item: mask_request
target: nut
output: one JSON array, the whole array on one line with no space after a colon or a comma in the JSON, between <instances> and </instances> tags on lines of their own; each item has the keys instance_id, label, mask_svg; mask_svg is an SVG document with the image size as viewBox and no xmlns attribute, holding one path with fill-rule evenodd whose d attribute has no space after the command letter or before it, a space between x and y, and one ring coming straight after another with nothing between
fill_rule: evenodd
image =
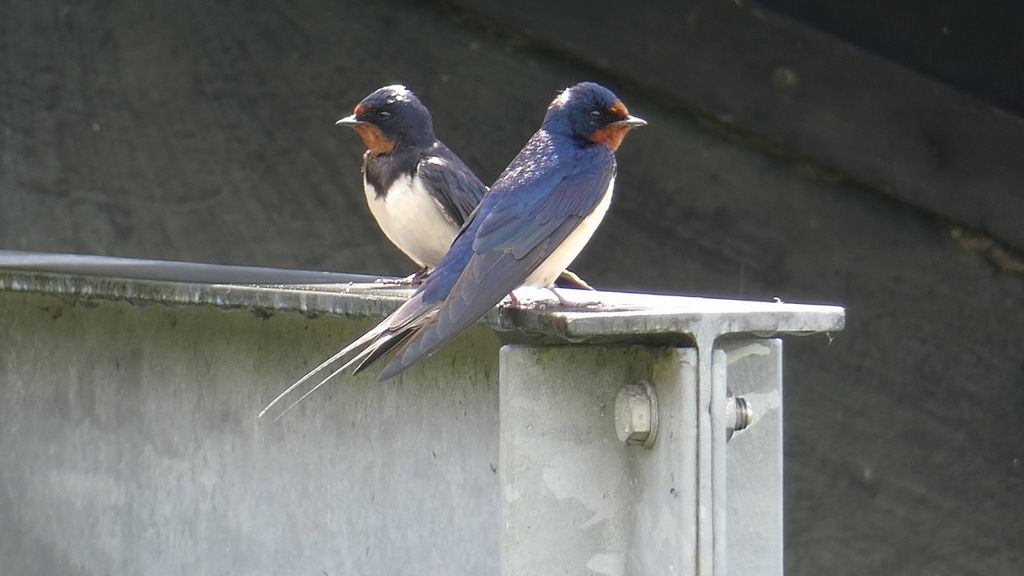
<instances>
[{"instance_id":1,"label":"nut","mask_svg":"<svg viewBox=\"0 0 1024 576\"><path fill-rule=\"evenodd\" d=\"M657 400L653 386L649 383L642 383L625 385L618 393L615 404L615 423L617 438L628 445L643 445L649 447L653 445L657 431Z\"/></svg>"}]
</instances>

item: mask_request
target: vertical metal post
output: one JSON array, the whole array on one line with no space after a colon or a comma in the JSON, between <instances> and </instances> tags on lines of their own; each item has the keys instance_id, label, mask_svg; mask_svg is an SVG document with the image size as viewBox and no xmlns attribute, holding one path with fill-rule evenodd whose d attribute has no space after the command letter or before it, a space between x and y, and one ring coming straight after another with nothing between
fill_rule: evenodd
<instances>
[{"instance_id":1,"label":"vertical metal post","mask_svg":"<svg viewBox=\"0 0 1024 576\"><path fill-rule=\"evenodd\" d=\"M722 351L715 349L715 332L709 331L697 338L697 412L698 434L696 439L698 460L696 479L697 489L697 513L694 519L697 528L698 548L698 561L696 575L701 576L724 576L725 523L724 519L725 489L725 428L724 417L725 395L725 361Z\"/></svg>"},{"instance_id":2,"label":"vertical metal post","mask_svg":"<svg viewBox=\"0 0 1024 576\"><path fill-rule=\"evenodd\" d=\"M697 573L699 542L697 533L698 499L696 478L698 467L697 437L698 433L698 357L695 348L664 349L661 353L651 355L648 370L654 390L658 397L659 425L657 440L651 448L627 447L633 506L631 545L625 575L684 575Z\"/></svg>"},{"instance_id":3,"label":"vertical metal post","mask_svg":"<svg viewBox=\"0 0 1024 576\"><path fill-rule=\"evenodd\" d=\"M504 346L500 355L499 478L503 499L503 525L502 575L585 574L587 569L595 573L621 574L630 531L627 518L631 488L625 462L626 449L617 439L612 423L615 394L631 373L627 349Z\"/></svg>"},{"instance_id":4,"label":"vertical metal post","mask_svg":"<svg viewBox=\"0 0 1024 576\"><path fill-rule=\"evenodd\" d=\"M692 574L696 565L695 517L696 355L693 349L650 349L630 346L546 347L513 345L502 347L500 361L499 431L500 481L503 497L502 575L511 576L543 574ZM615 397L623 386L640 381L653 381L659 400L659 436L653 448L623 444L615 435L614 412Z\"/></svg>"},{"instance_id":5,"label":"vertical metal post","mask_svg":"<svg viewBox=\"0 0 1024 576\"><path fill-rule=\"evenodd\" d=\"M712 361L711 402L708 408L710 414L711 430L710 444L712 457L712 499L711 503L713 523L711 529L713 541L713 551L714 563L711 571L702 571L701 574L720 576L728 575L726 549L727 536L726 523L727 497L726 482L727 471L726 464L726 433L725 410L727 399L727 355L721 348L713 348L711 354Z\"/></svg>"},{"instance_id":6,"label":"vertical metal post","mask_svg":"<svg viewBox=\"0 0 1024 576\"><path fill-rule=\"evenodd\" d=\"M778 576L782 574L781 429L780 341L758 339L733 341L710 349L708 365L702 367L698 350L620 346L504 346L500 358L500 481L503 498L502 575L517 576L551 573L651 576L665 574L735 575L752 574ZM619 389L645 380L658 398L657 440L651 447L624 444L615 436L614 405ZM747 430L729 437L725 410L729 392L749 400L756 417Z\"/></svg>"},{"instance_id":7,"label":"vertical metal post","mask_svg":"<svg viewBox=\"0 0 1024 576\"><path fill-rule=\"evenodd\" d=\"M782 339L750 339L724 341L721 346L727 359L728 391L735 398L743 398L750 408L753 417L746 429L733 435L727 442L725 450L726 469L725 488L728 495L725 512L727 573L731 576L783 576L783 418Z\"/></svg>"}]
</instances>

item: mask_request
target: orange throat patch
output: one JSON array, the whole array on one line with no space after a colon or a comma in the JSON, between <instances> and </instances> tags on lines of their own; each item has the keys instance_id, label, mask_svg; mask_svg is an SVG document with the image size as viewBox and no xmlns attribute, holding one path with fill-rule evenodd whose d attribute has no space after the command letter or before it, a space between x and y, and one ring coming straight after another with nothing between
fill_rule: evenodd
<instances>
[{"instance_id":1,"label":"orange throat patch","mask_svg":"<svg viewBox=\"0 0 1024 576\"><path fill-rule=\"evenodd\" d=\"M353 127L371 153L376 155L385 154L392 152L395 146L394 142L386 138L380 128L371 124L359 124Z\"/></svg>"},{"instance_id":2,"label":"orange throat patch","mask_svg":"<svg viewBox=\"0 0 1024 576\"><path fill-rule=\"evenodd\" d=\"M613 151L617 151L625 136L633 126L625 124L612 123L594 132L590 140L594 142L605 145Z\"/></svg>"}]
</instances>

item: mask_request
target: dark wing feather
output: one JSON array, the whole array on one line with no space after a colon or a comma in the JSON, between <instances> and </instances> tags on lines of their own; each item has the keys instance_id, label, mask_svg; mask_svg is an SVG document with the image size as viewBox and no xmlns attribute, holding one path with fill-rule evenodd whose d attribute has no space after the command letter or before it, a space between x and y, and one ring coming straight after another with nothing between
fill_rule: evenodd
<instances>
[{"instance_id":1,"label":"dark wing feather","mask_svg":"<svg viewBox=\"0 0 1024 576\"><path fill-rule=\"evenodd\" d=\"M438 350L464 330L519 285L565 241L583 219L594 210L606 191L616 171L613 155L590 149L594 153L581 155L565 169L565 162L547 171L527 184L506 189L498 184L486 201L487 215L476 231L473 247L474 253L433 319L409 339L400 352L381 373L380 379L385 380L404 370L418 360Z\"/></svg>"},{"instance_id":2,"label":"dark wing feather","mask_svg":"<svg viewBox=\"0 0 1024 576\"><path fill-rule=\"evenodd\" d=\"M546 259L580 222L578 218L567 218L554 233L523 258L517 258L509 252L492 251L485 257L475 257L471 262L448 298L440 307L434 319L412 335L396 357L381 372L378 380L383 381L403 371L419 360L437 351L464 331L514 289L521 285L524 279Z\"/></svg>"},{"instance_id":3,"label":"dark wing feather","mask_svg":"<svg viewBox=\"0 0 1024 576\"><path fill-rule=\"evenodd\" d=\"M475 234L473 249L478 254L497 249L509 251L521 258L557 229L567 217L583 217L589 214L600 201L616 171L615 155L605 146L593 146L559 153L545 150L545 155L533 162L528 172L531 177L518 185L500 187L501 179L495 186L495 194L486 218Z\"/></svg>"},{"instance_id":4,"label":"dark wing feather","mask_svg":"<svg viewBox=\"0 0 1024 576\"><path fill-rule=\"evenodd\" d=\"M366 354L361 354L352 372L353 375L357 374L372 364L385 355L394 348L405 341L416 332L416 328L405 328L397 332L393 333L387 338L375 340L372 346L367 348Z\"/></svg>"},{"instance_id":5,"label":"dark wing feather","mask_svg":"<svg viewBox=\"0 0 1024 576\"><path fill-rule=\"evenodd\" d=\"M428 190L443 207L448 214L452 215L458 225L462 226L469 217L487 191L487 187L463 161L443 144L438 141L428 154L421 158L416 169L420 177L426 182Z\"/></svg>"}]
</instances>

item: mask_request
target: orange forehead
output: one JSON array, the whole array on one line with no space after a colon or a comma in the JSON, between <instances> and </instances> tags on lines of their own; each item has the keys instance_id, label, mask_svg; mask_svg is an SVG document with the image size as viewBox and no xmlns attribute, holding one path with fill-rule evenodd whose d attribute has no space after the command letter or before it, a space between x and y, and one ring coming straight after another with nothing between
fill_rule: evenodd
<instances>
[{"instance_id":1,"label":"orange forehead","mask_svg":"<svg viewBox=\"0 0 1024 576\"><path fill-rule=\"evenodd\" d=\"M362 103L355 105L354 112L355 116L359 117L360 116L366 112L366 108Z\"/></svg>"},{"instance_id":2,"label":"orange forehead","mask_svg":"<svg viewBox=\"0 0 1024 576\"><path fill-rule=\"evenodd\" d=\"M616 103L609 107L608 111L619 117L626 118L630 115L626 107L621 101L617 101Z\"/></svg>"}]
</instances>

